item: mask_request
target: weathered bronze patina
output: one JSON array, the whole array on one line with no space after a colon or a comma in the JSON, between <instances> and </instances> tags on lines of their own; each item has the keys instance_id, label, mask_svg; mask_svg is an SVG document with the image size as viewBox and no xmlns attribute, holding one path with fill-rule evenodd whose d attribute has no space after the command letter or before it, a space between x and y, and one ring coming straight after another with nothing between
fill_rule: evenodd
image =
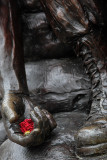
<instances>
[{"instance_id":1,"label":"weathered bronze patina","mask_svg":"<svg viewBox=\"0 0 107 160\"><path fill-rule=\"evenodd\" d=\"M32 102L30 98L26 78L24 63L24 53L22 37L21 18L21 13L23 10L27 13L29 10L33 12L35 11L41 10L45 12L48 21L51 27L52 33L56 38L52 45L47 47L45 51L47 54L43 54L42 51L36 56L42 59L47 58L51 58L70 57L70 50L74 50L75 54L81 57L85 66L86 70L90 77L92 85L92 99L91 110L88 118L86 123L77 133L75 137L77 143L76 146L76 153L83 156L106 153L107 147L107 81L107 64L106 59L107 55L106 42L106 35L104 35L106 26L105 13L103 9L105 1L100 2L96 0L41 0L40 3L36 0L32 1L22 0L17 1L11 0L0 0L0 59L1 63L0 64L2 83L2 94L3 98L2 107L2 115L7 133L9 138L14 142L23 146L34 146L39 145L44 142L45 139L56 126L56 123L52 116L48 111L35 106ZM39 125L27 136L21 135L19 127L19 123L25 119L25 118L30 118ZM53 47L49 55L48 49ZM60 49L60 46L66 46L62 49ZM65 47L69 53L67 56ZM56 50L54 50L54 42L55 44ZM36 41L38 40L38 37L35 37ZM58 52L63 54L58 55ZM15 84L13 80L13 79L15 79ZM55 54L57 50L57 54Z\"/></svg>"}]
</instances>

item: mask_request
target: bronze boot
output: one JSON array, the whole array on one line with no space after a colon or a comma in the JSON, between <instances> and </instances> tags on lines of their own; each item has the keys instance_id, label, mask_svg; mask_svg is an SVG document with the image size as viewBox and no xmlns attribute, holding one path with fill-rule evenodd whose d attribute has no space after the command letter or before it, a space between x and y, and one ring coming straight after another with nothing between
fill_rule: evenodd
<instances>
[{"instance_id":1,"label":"bronze boot","mask_svg":"<svg viewBox=\"0 0 107 160\"><path fill-rule=\"evenodd\" d=\"M102 42L101 37L99 38L100 37L95 38L96 36L92 34L84 37L79 40L77 45L76 48L76 52L78 52L80 57L82 57L86 70L89 75L91 79L92 85L92 101L91 110L88 118L85 124L78 132L76 136L77 144L77 154L80 156L85 156L102 154L106 152L107 152L107 70L106 53L104 50L104 43L102 46Z\"/></svg>"}]
</instances>

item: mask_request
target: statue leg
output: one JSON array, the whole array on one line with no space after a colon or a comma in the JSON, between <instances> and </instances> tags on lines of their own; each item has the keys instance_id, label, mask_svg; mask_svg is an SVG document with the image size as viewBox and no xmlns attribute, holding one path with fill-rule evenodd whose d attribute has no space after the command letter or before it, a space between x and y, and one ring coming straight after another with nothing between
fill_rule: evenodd
<instances>
[{"instance_id":1,"label":"statue leg","mask_svg":"<svg viewBox=\"0 0 107 160\"><path fill-rule=\"evenodd\" d=\"M92 35L88 35L81 38L78 41L76 48L76 51L81 58L82 58L87 71L91 79L92 85L92 99L91 110L88 118L87 119L86 123L83 128L79 130L76 136L77 144L77 153L80 155L84 156L101 154L106 153L107 149L107 63L106 59L107 55L106 51L102 50L104 49L103 40L99 39L102 37L98 36L99 37ZM98 35L99 31L97 34Z\"/></svg>"},{"instance_id":2,"label":"statue leg","mask_svg":"<svg viewBox=\"0 0 107 160\"><path fill-rule=\"evenodd\" d=\"M45 2L41 0L43 6L52 27L57 36L64 43L70 43L74 49L76 54L83 58L83 62L90 76L92 83L92 102L90 114L84 127L78 131L76 136L77 144L77 154L85 156L92 155L102 154L107 151L107 79L107 65L106 58L107 54L104 50L104 40L102 40L102 34L103 34L101 30L102 26L102 22L101 13L99 9L94 0L80 0L72 1L66 0L62 1L56 0L46 0Z\"/></svg>"},{"instance_id":3,"label":"statue leg","mask_svg":"<svg viewBox=\"0 0 107 160\"><path fill-rule=\"evenodd\" d=\"M20 13L17 6L17 2L15 2L12 0L6 0L4 3L4 0L0 0L0 44L0 66L1 76L2 82L1 80L2 86L2 96L4 97L5 103L9 101L6 101L14 96L11 96L15 93L24 94L28 94L28 89L26 79L24 64L24 60L23 45L21 33ZM13 109L11 104L10 107L5 109L5 107L3 107L3 110L6 110L7 117L8 117L10 121L12 121L16 120L18 116L13 110L14 106ZM14 83L13 76L15 80L15 82Z\"/></svg>"},{"instance_id":4,"label":"statue leg","mask_svg":"<svg viewBox=\"0 0 107 160\"><path fill-rule=\"evenodd\" d=\"M20 11L16 0L0 0L0 67L2 83L2 93L3 97L2 108L2 115L4 123L7 133L8 137L14 142L19 144L23 146L29 146L34 145L32 146L38 145L44 142L46 136L56 127L56 123L53 118L51 114L49 114L46 110L42 110L38 107L34 107L28 95L29 94L27 85L26 78L24 63L23 45L22 38L21 30L20 15ZM31 118L33 122L37 124L36 125L31 133L27 136L26 136L21 132L19 124L22 121L27 118Z\"/></svg>"},{"instance_id":5,"label":"statue leg","mask_svg":"<svg viewBox=\"0 0 107 160\"><path fill-rule=\"evenodd\" d=\"M19 90L19 92L28 93L28 89L26 79L24 64L24 60L23 45L21 32L20 13L17 2L15 2L12 0L6 0L5 2L2 0L0 0L0 41L0 61L1 61L0 65L1 75L3 82L3 88L2 93L3 95L10 90ZM12 78L14 76L16 81L15 84L13 83Z\"/></svg>"}]
</instances>

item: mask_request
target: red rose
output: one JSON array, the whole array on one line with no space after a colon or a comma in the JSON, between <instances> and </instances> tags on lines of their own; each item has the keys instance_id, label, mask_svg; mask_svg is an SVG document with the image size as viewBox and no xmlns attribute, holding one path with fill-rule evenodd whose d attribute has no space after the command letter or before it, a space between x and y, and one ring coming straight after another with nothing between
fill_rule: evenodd
<instances>
[{"instance_id":1,"label":"red rose","mask_svg":"<svg viewBox=\"0 0 107 160\"><path fill-rule=\"evenodd\" d=\"M20 125L20 129L22 132L22 133L26 134L25 135L30 133L34 128L34 122L30 119L25 119L24 121L19 124Z\"/></svg>"}]
</instances>

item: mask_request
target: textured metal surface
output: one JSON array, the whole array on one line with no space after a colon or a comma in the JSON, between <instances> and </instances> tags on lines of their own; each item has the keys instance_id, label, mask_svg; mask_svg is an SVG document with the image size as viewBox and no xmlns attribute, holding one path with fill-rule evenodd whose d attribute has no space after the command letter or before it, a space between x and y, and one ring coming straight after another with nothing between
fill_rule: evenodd
<instances>
[{"instance_id":1,"label":"textured metal surface","mask_svg":"<svg viewBox=\"0 0 107 160\"><path fill-rule=\"evenodd\" d=\"M91 86L90 81L88 77L85 72L84 68L82 64L82 61L75 59L67 59L57 60L53 59L55 60L47 60L41 61L34 63L28 63L26 64L27 78L28 85L31 92L31 97L37 104L51 112L70 111L75 110L79 110L87 112L90 110L91 92L90 90Z\"/></svg>"},{"instance_id":2,"label":"textured metal surface","mask_svg":"<svg viewBox=\"0 0 107 160\"><path fill-rule=\"evenodd\" d=\"M16 144L8 140L0 147L0 160L6 160L7 158L10 160L19 160L17 159L26 160L49 160L75 160L78 158L75 158L75 150L74 152L75 144L74 135L76 132L83 124L87 115L82 113L76 112L69 112L65 113L59 113L55 115L54 116L58 126L54 131L42 145L37 147L26 148ZM78 120L79 118L79 122Z\"/></svg>"},{"instance_id":3,"label":"textured metal surface","mask_svg":"<svg viewBox=\"0 0 107 160\"><path fill-rule=\"evenodd\" d=\"M1 61L0 66L1 70L2 94L4 97L2 105L2 113L5 125L9 138L13 141L23 146L36 145L41 144L44 140L48 132L50 133L51 128L50 121L55 122L49 114L46 111L43 115L43 110L37 107L33 110L33 116L31 113L31 118L35 121L39 123L39 130L41 134L37 133L38 129L36 128L29 136L25 137L18 132L18 124L21 119L30 116L30 111L34 108L35 104L31 102L35 94L36 100L44 102L44 107L42 102L40 105L52 112L67 111L72 111L71 105L74 109L78 109L77 101L79 101L80 106L79 107L84 110L85 109L81 107L84 102L80 93L79 97L73 101L73 99L67 102L71 106L65 105L63 106L57 105L54 108L51 104L53 104L53 99L58 103L57 99L60 99L60 103L63 98L71 99L70 95L66 94L71 92L69 85L72 83L71 78L68 74L71 69L63 66L58 64L57 67L45 68L47 72L44 79L46 78L44 88L39 88L28 97L28 89L25 72L24 65L22 33L22 29L25 30L24 34L25 52L35 52L40 56L40 59L51 58L70 57L69 51L73 48L76 54L81 57L92 82L92 100L91 111L86 123L78 132L76 139L77 148L76 151L78 155L85 156L103 154L107 148L107 104L106 106L107 98L107 84L106 80L107 74L107 63L105 58L107 54L107 47L104 32L106 27L105 18L105 9L103 10L102 5L104 1L90 0L91 1L85 0L62 0L41 0L43 10L41 10L40 3L36 0L31 1L27 0L20 1L8 0L0 0L0 15L1 19L0 28L0 55ZM33 17L38 22L33 24ZM74 86L79 87L78 83L74 82ZM45 95L45 100L42 101L42 95ZM70 158L68 152L66 157L66 159ZM21 23L21 13L23 14L22 19L23 23ZM27 32L30 36L26 36L25 32ZM31 45L33 43L32 47L29 47L29 41ZM40 13L38 13L38 9L40 6ZM37 43L35 37L39 38ZM58 96L62 93L65 96ZM47 103L49 98L51 103ZM58 98L56 95L55 91L57 91ZM17 1L20 4L19 9ZM66 60L63 61L66 65ZM60 85L63 86L60 90ZM36 96L39 95L41 99ZM46 15L42 12L45 11ZM34 33L33 39L31 38ZM35 136L35 131L36 133L36 139ZM21 28L24 24L25 26ZM47 117L45 113L47 113Z\"/></svg>"},{"instance_id":4,"label":"textured metal surface","mask_svg":"<svg viewBox=\"0 0 107 160\"><path fill-rule=\"evenodd\" d=\"M41 146L28 148L23 147L16 144L8 140L3 143L0 148L0 160L8 160L6 159L13 160L20 160L18 159L25 160L78 160L79 158L79 157L75 155L75 142L74 135L78 129L82 126L86 119L87 115L83 113L77 112L66 112L64 113L58 113L54 115L56 121L58 125L58 126L51 135ZM99 156L84 158L81 159L85 160L105 160L107 159L107 155L101 155L103 156Z\"/></svg>"},{"instance_id":5,"label":"textured metal surface","mask_svg":"<svg viewBox=\"0 0 107 160\"><path fill-rule=\"evenodd\" d=\"M84 112L89 112L90 108L91 96L91 84L89 78L85 72L84 67L81 60L79 59L71 58L73 59L51 60L47 60L35 62L26 63L26 65L27 81L30 92L31 99L37 104L51 112L69 111L76 110L80 110ZM13 78L13 83L15 83L15 81Z\"/></svg>"},{"instance_id":6,"label":"textured metal surface","mask_svg":"<svg viewBox=\"0 0 107 160\"><path fill-rule=\"evenodd\" d=\"M0 146L7 138L6 132L4 126L2 119L0 119Z\"/></svg>"}]
</instances>

